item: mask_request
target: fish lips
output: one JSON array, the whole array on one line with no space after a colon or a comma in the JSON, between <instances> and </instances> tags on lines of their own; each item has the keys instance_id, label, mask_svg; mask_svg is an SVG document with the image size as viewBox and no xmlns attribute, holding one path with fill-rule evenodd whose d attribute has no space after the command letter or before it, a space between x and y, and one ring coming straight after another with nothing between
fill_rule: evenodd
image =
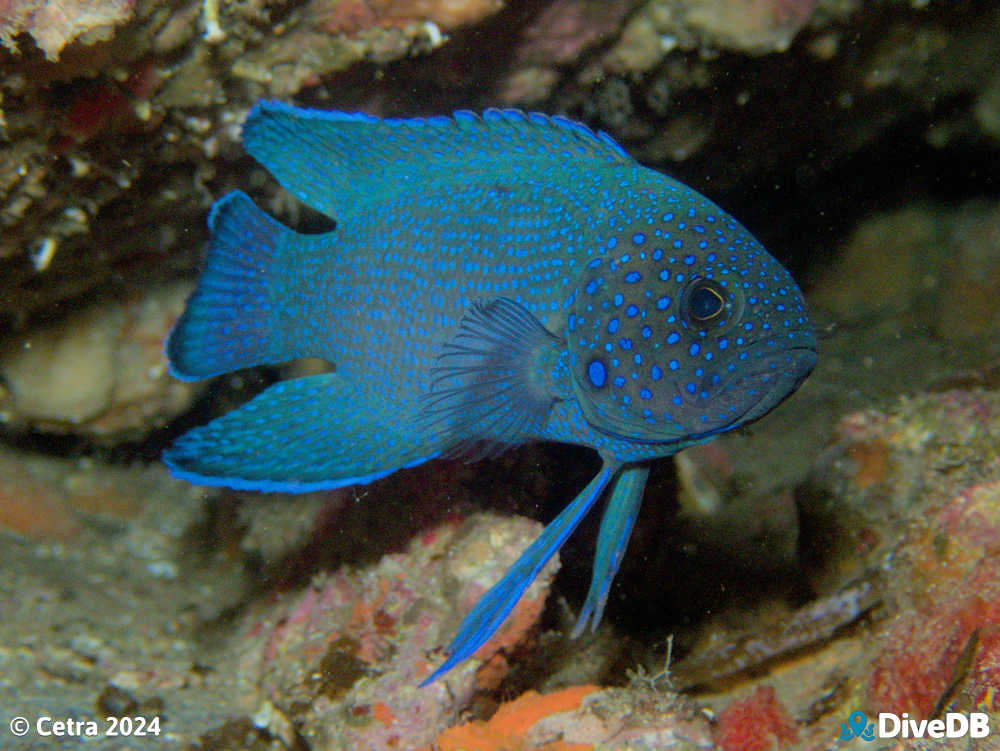
<instances>
[{"instance_id":1,"label":"fish lips","mask_svg":"<svg viewBox=\"0 0 1000 751\"><path fill-rule=\"evenodd\" d=\"M749 374L732 380L726 386L725 391L716 398L728 403L727 410L733 417L731 427L747 424L760 418L772 410L799 388L815 367L819 356L814 348L805 346L787 349L772 357L763 360L760 368ZM731 409L735 402L736 408Z\"/></svg>"},{"instance_id":2,"label":"fish lips","mask_svg":"<svg viewBox=\"0 0 1000 751\"><path fill-rule=\"evenodd\" d=\"M698 442L747 424L764 416L797 390L817 364L817 350L808 346L788 348L759 359L750 372L736 374L714 387L709 384L710 374L705 377L704 388L698 392L702 396L692 396L678 388L677 395L686 396L682 405L674 411L675 420L685 428L684 443Z\"/></svg>"}]
</instances>

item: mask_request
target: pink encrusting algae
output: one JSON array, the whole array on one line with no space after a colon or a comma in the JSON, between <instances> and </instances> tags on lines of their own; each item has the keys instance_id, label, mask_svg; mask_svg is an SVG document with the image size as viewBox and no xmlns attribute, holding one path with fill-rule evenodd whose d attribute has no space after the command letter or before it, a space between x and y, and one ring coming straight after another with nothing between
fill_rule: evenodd
<instances>
[{"instance_id":1,"label":"pink encrusting algae","mask_svg":"<svg viewBox=\"0 0 1000 751\"><path fill-rule=\"evenodd\" d=\"M507 670L504 654L525 642L540 613L555 566L548 567L513 613L506 626L467 663L443 680L421 690L416 687L431 671L450 632L471 601L481 595L537 533L538 525L525 519L477 515L461 523L447 521L415 537L405 551L386 555L374 566L359 570L344 567L316 578L308 588L296 595L284 596L248 615L240 670L250 707L263 699L309 729L311 736L354 749L410 748L430 741L456 711L467 705L476 689L495 687ZM348 724L337 719L347 715L352 718Z\"/></svg>"}]
</instances>

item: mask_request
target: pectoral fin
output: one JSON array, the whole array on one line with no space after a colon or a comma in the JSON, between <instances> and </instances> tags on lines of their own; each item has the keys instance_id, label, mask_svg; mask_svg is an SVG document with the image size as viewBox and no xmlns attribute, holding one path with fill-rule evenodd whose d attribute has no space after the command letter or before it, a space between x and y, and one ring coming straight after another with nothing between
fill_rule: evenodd
<instances>
[{"instance_id":1,"label":"pectoral fin","mask_svg":"<svg viewBox=\"0 0 1000 751\"><path fill-rule=\"evenodd\" d=\"M441 444L452 446L450 454L475 459L500 453L504 448L536 437L544 426L553 404L552 369L561 347L561 340L545 329L533 315L517 302L506 298L498 298L484 303L474 302L461 321L453 338L446 343L431 374L431 388L422 405L422 425L427 435L436 436Z\"/></svg>"}]
</instances>

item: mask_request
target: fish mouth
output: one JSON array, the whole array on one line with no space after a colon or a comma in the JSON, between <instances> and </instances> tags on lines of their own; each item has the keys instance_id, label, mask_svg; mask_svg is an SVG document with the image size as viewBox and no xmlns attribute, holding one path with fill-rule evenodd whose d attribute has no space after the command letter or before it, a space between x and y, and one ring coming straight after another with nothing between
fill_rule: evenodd
<instances>
[{"instance_id":1,"label":"fish mouth","mask_svg":"<svg viewBox=\"0 0 1000 751\"><path fill-rule=\"evenodd\" d=\"M675 426L670 435L637 435L634 427L616 420L614 416L602 412L597 420L587 420L598 430L606 435L633 443L668 446L672 444L691 445L747 424L765 415L793 393L810 374L818 361L815 347L804 345L785 349L762 358L753 364L754 370L747 373L735 373L729 378L704 390L708 395L706 399L690 395L676 383L676 393L682 404L673 410Z\"/></svg>"},{"instance_id":2,"label":"fish mouth","mask_svg":"<svg viewBox=\"0 0 1000 751\"><path fill-rule=\"evenodd\" d=\"M685 401L682 409L685 414L679 417L678 422L687 427L683 443L698 442L753 422L767 414L798 389L814 368L818 359L816 349L806 345L786 349L761 359L749 373L736 373L710 390L705 390L709 395L706 400L694 398L682 391L678 383L677 394Z\"/></svg>"},{"instance_id":3,"label":"fish mouth","mask_svg":"<svg viewBox=\"0 0 1000 751\"><path fill-rule=\"evenodd\" d=\"M726 406L727 421L726 430L747 424L767 414L798 389L815 367L818 357L816 349L808 346L790 348L762 360L759 366L752 372L730 379L713 399ZM711 432L718 432L720 426L716 426Z\"/></svg>"}]
</instances>

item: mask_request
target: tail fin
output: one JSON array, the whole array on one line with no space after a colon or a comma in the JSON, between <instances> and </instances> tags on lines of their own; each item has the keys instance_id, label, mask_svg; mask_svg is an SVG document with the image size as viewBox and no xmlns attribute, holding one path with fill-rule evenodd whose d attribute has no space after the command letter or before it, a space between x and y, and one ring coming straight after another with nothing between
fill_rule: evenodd
<instances>
[{"instance_id":1,"label":"tail fin","mask_svg":"<svg viewBox=\"0 0 1000 751\"><path fill-rule=\"evenodd\" d=\"M272 337L274 307L270 289L270 277L279 261L276 257L282 249L297 237L293 231L283 226L259 210L245 193L237 191L228 194L214 204L208 222L212 236L205 267L197 287L165 345L172 375L183 380L195 380L246 367L288 359L278 352L281 337Z\"/></svg>"}]
</instances>

